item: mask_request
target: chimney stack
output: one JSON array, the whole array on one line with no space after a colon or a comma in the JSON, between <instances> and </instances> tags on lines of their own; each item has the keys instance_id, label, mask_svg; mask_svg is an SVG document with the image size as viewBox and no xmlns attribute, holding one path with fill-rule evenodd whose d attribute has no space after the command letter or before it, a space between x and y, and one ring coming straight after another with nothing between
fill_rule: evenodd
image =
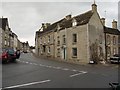
<instances>
[{"instance_id":1,"label":"chimney stack","mask_svg":"<svg viewBox=\"0 0 120 90\"><path fill-rule=\"evenodd\" d=\"M101 18L101 23L102 21L103 26L105 26L105 18Z\"/></svg>"},{"instance_id":2,"label":"chimney stack","mask_svg":"<svg viewBox=\"0 0 120 90\"><path fill-rule=\"evenodd\" d=\"M64 18L66 18L66 20L70 20L72 16L70 15L72 14L68 15Z\"/></svg>"},{"instance_id":3,"label":"chimney stack","mask_svg":"<svg viewBox=\"0 0 120 90\"><path fill-rule=\"evenodd\" d=\"M112 28L117 29L117 21L113 20L112 24Z\"/></svg>"},{"instance_id":4,"label":"chimney stack","mask_svg":"<svg viewBox=\"0 0 120 90\"><path fill-rule=\"evenodd\" d=\"M97 5L95 4L95 0L94 0L94 4L92 4L92 10L93 12L97 12Z\"/></svg>"},{"instance_id":5,"label":"chimney stack","mask_svg":"<svg viewBox=\"0 0 120 90\"><path fill-rule=\"evenodd\" d=\"M42 23L42 26L43 30L47 28L49 25L50 27L50 23Z\"/></svg>"}]
</instances>

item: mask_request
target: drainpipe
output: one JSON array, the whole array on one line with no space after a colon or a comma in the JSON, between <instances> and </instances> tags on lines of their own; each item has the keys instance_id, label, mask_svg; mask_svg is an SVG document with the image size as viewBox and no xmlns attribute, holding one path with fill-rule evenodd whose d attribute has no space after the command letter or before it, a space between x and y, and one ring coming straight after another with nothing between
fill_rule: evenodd
<instances>
[{"instance_id":1,"label":"drainpipe","mask_svg":"<svg viewBox=\"0 0 120 90\"><path fill-rule=\"evenodd\" d=\"M107 62L107 48L106 37L106 32L105 34L105 59Z\"/></svg>"}]
</instances>

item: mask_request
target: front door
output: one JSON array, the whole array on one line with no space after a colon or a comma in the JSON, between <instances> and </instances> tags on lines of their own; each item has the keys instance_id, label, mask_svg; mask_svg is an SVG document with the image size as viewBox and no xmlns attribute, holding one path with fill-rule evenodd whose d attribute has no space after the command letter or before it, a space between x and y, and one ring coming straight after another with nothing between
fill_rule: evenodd
<instances>
[{"instance_id":1,"label":"front door","mask_svg":"<svg viewBox=\"0 0 120 90\"><path fill-rule=\"evenodd\" d=\"M66 48L63 48L62 53L62 58L66 60Z\"/></svg>"}]
</instances>

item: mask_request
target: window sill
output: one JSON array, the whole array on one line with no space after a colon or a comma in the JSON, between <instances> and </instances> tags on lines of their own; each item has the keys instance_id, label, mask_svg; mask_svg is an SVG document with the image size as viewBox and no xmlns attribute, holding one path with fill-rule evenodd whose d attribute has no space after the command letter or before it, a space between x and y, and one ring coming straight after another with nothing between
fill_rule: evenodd
<instances>
[{"instance_id":1,"label":"window sill","mask_svg":"<svg viewBox=\"0 0 120 90\"><path fill-rule=\"evenodd\" d=\"M74 45L78 43L76 42L71 43Z\"/></svg>"},{"instance_id":2,"label":"window sill","mask_svg":"<svg viewBox=\"0 0 120 90\"><path fill-rule=\"evenodd\" d=\"M77 56L72 56L72 58L77 58Z\"/></svg>"}]
</instances>

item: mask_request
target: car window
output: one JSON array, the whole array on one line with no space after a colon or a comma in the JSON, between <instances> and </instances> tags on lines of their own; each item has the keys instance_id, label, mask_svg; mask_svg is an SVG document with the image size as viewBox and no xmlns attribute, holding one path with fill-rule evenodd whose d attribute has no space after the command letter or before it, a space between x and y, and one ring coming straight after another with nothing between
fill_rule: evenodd
<instances>
[{"instance_id":1,"label":"car window","mask_svg":"<svg viewBox=\"0 0 120 90\"><path fill-rule=\"evenodd\" d=\"M8 51L9 54L14 54L14 50L10 49Z\"/></svg>"}]
</instances>

